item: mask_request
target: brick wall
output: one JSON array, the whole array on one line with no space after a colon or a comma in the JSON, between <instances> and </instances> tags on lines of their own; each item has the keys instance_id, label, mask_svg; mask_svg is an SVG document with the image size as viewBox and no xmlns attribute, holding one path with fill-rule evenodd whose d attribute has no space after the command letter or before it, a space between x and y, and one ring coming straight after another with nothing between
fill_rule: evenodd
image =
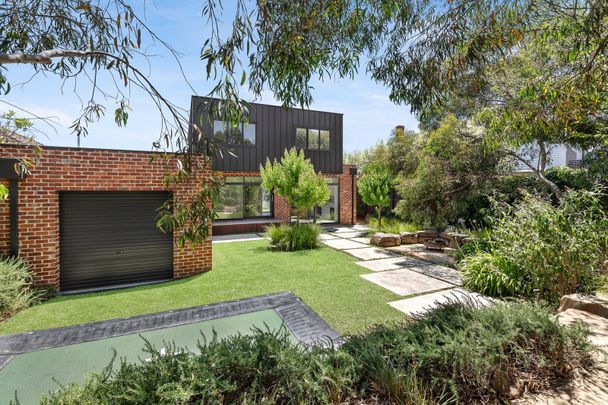
<instances>
[{"instance_id":1,"label":"brick wall","mask_svg":"<svg viewBox=\"0 0 608 405\"><path fill-rule=\"evenodd\" d=\"M0 200L0 255L8 255L10 252L10 216L9 218L10 211L9 201L8 199L4 201ZM8 189L9 185L9 181L7 180L0 179L0 184L5 185Z\"/></svg>"},{"instance_id":2,"label":"brick wall","mask_svg":"<svg viewBox=\"0 0 608 405\"><path fill-rule=\"evenodd\" d=\"M140 152L69 148L43 148L40 155L34 156L31 148L0 145L0 156L9 156L35 158L38 162L27 179L19 182L19 228L20 256L27 260L33 273L35 284L59 286L59 191L164 191L163 174L171 160L161 159L152 162L150 153ZM188 246L182 249L174 247L174 277L182 277L211 269L212 264L210 240L194 249ZM175 200L186 200L204 177L210 175L210 170L206 169L199 172L190 184L181 184L172 189ZM0 220L4 226L5 217L4 206L0 206L1 215ZM0 234L0 243L2 243L5 226Z\"/></svg>"},{"instance_id":3,"label":"brick wall","mask_svg":"<svg viewBox=\"0 0 608 405\"><path fill-rule=\"evenodd\" d=\"M353 165L343 165L343 173L339 176L340 204L340 223L345 224L353 224L353 217L356 223L356 200L353 196L353 190L352 177L350 174L350 169L356 167ZM355 175L354 188L354 197L356 197L357 189L357 183Z\"/></svg>"}]
</instances>

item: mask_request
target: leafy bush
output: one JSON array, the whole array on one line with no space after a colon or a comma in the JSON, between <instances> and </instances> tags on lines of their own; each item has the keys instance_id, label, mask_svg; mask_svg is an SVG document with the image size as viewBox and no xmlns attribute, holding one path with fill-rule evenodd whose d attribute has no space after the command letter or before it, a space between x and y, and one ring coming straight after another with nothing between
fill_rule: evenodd
<instances>
[{"instance_id":1,"label":"leafy bush","mask_svg":"<svg viewBox=\"0 0 608 405\"><path fill-rule=\"evenodd\" d=\"M370 218L368 224L370 233L382 232L387 233L414 232L418 229L417 226L410 223L405 222L397 218L384 218L380 226L377 218Z\"/></svg>"},{"instance_id":2,"label":"leafy bush","mask_svg":"<svg viewBox=\"0 0 608 405\"><path fill-rule=\"evenodd\" d=\"M285 251L293 251L305 249L312 249L318 246L318 239L321 232L321 227L316 224L282 224L280 225L272 225L268 227L266 233L270 240L272 245L276 247L277 249Z\"/></svg>"},{"instance_id":3,"label":"leafy bush","mask_svg":"<svg viewBox=\"0 0 608 405\"><path fill-rule=\"evenodd\" d=\"M465 286L486 293L496 295L515 295L530 296L535 294L554 303L563 295L579 291L588 292L598 287L604 274L608 269L608 218L596 193L583 191L565 193L563 201L557 207L545 200L528 194L518 205L497 207L491 238L491 255L478 251L464 258L458 265L464 273Z\"/></svg>"},{"instance_id":4,"label":"leafy bush","mask_svg":"<svg viewBox=\"0 0 608 405\"><path fill-rule=\"evenodd\" d=\"M464 284L469 288L487 295L494 296L510 296L522 294L529 295L530 284L526 273L521 274L522 269L516 266L505 257L491 253L479 252L477 254L466 256L458 264L466 270L464 274Z\"/></svg>"},{"instance_id":5,"label":"leafy bush","mask_svg":"<svg viewBox=\"0 0 608 405\"><path fill-rule=\"evenodd\" d=\"M409 391L408 381L415 372L415 380L433 394L432 398L441 403L470 403L476 400L496 402L502 402L509 397L511 388L535 390L542 387L550 378L563 376L572 368L588 364L590 347L585 338L586 332L580 327L568 329L557 324L551 312L546 308L532 303L514 304L496 304L488 308L477 310L469 303L447 304L415 321L389 326L378 326L359 336L351 337L342 348L354 358L358 374L357 386L359 390L368 393ZM392 397L388 395L390 402L419 403L415 397ZM394 386L394 377L398 378L402 387L398 390ZM520 385L524 381L528 383L527 387Z\"/></svg>"},{"instance_id":6,"label":"leafy bush","mask_svg":"<svg viewBox=\"0 0 608 405\"><path fill-rule=\"evenodd\" d=\"M533 391L541 388L552 378L569 376L575 369L589 365L591 348L586 339L586 331L579 325L571 328L558 325L546 308L533 304L502 304L479 310L466 303L450 303L417 320L372 328L366 333L348 338L341 348L305 348L292 342L286 333L255 330L251 336L235 336L221 341L215 337L199 346L200 354L187 354L173 347L164 356L148 344L146 349L151 355L151 361L134 364L121 363L114 372L109 366L104 373L91 376L84 384L64 387L43 400L44 404L78 404L235 403L315 404L332 403L469 403L477 400L504 401L510 397L513 388Z\"/></svg>"},{"instance_id":7,"label":"leafy bush","mask_svg":"<svg viewBox=\"0 0 608 405\"><path fill-rule=\"evenodd\" d=\"M22 259L8 257L0 259L0 320L8 317L20 310L29 307L37 300L38 296L37 292L32 287L32 279L27 265Z\"/></svg>"},{"instance_id":8,"label":"leafy bush","mask_svg":"<svg viewBox=\"0 0 608 405\"><path fill-rule=\"evenodd\" d=\"M547 169L545 174L548 179L556 184L560 189L587 190L591 190L594 185L593 181L586 169L578 168L572 168L565 166L558 166Z\"/></svg>"}]
</instances>

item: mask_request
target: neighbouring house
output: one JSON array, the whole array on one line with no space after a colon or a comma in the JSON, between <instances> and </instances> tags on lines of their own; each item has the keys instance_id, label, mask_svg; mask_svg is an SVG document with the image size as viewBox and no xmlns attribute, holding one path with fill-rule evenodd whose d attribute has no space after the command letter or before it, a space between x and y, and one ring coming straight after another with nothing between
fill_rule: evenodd
<instances>
[{"instance_id":1,"label":"neighbouring house","mask_svg":"<svg viewBox=\"0 0 608 405\"><path fill-rule=\"evenodd\" d=\"M332 223L351 224L356 221L356 166L343 164L343 114L252 103L247 121L235 127L227 124L219 114L210 117L209 113L213 100L205 97L192 97L191 118L193 126L199 126L202 136L211 136L215 143L221 146L224 152L213 159L213 174L224 177L225 181L221 189L221 201L216 207L219 218L213 225L213 235L261 231L270 223L291 221L291 210L285 199L275 195L261 187L260 166L265 164L267 159L280 160L285 150L295 147L304 151L316 170L324 175L331 193L330 199L323 207L316 207L308 213L308 220L320 223ZM192 139L194 144L201 140Z\"/></svg>"},{"instance_id":2,"label":"neighbouring house","mask_svg":"<svg viewBox=\"0 0 608 405\"><path fill-rule=\"evenodd\" d=\"M356 194L356 168L342 164L342 114L252 104L248 121L237 128L227 128L222 120L208 120L205 112L209 99L193 97L191 120L231 152L215 157L213 166L200 170L191 182L166 189L163 180L173 156L153 160L150 152L98 149L23 145L22 138L0 144L0 182L10 188L9 200L0 202L0 255L19 255L29 263L35 284L50 286L61 292L76 292L119 287L183 277L210 270L212 265L211 240L196 247L177 248L173 235L162 233L156 226L157 209L168 199L179 201L194 192L204 177L214 175L225 176L221 203L217 208L220 218L213 226L212 233L219 234L258 231L270 223L290 221L291 211L286 201L260 187L259 166L268 159L279 159L286 148L303 148L317 170L323 172L332 193L330 201L322 207L317 207L309 213L309 219L324 222L351 224L357 218L353 198ZM18 173L14 165L20 158L36 162L27 175Z\"/></svg>"},{"instance_id":3,"label":"neighbouring house","mask_svg":"<svg viewBox=\"0 0 608 405\"><path fill-rule=\"evenodd\" d=\"M562 166L575 167L580 167L582 163L584 155L584 152L566 145L555 144L548 145L549 157L546 167L547 168ZM529 147L527 148L522 148L522 154L527 161L534 166L536 166L538 161L538 149L534 147ZM531 172L530 168L520 162L516 162L515 170L518 172Z\"/></svg>"}]
</instances>

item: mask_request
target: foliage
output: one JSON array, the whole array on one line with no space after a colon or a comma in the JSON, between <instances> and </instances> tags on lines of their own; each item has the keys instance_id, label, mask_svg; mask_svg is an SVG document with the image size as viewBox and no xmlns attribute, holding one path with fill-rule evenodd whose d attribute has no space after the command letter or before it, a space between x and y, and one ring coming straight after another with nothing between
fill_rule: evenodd
<instances>
[{"instance_id":1,"label":"foliage","mask_svg":"<svg viewBox=\"0 0 608 405\"><path fill-rule=\"evenodd\" d=\"M364 203L371 206L375 206L379 225L381 224L381 212L382 207L390 206L391 200L390 195L393 185L393 180L389 171L386 167L379 164L368 164L363 170L362 176L359 177L357 184L358 191L361 196Z\"/></svg>"},{"instance_id":2,"label":"foliage","mask_svg":"<svg viewBox=\"0 0 608 405\"><path fill-rule=\"evenodd\" d=\"M9 317L18 311L27 308L37 301L38 297L37 293L32 287L32 281L28 266L23 260L16 258L6 257L0 259L0 320Z\"/></svg>"},{"instance_id":3,"label":"foliage","mask_svg":"<svg viewBox=\"0 0 608 405\"><path fill-rule=\"evenodd\" d=\"M379 232L399 234L398 233L402 232L414 232L418 230L418 227L414 224L408 223L401 220L397 218L384 218L380 224L377 218L370 218L368 223L370 235L371 234Z\"/></svg>"},{"instance_id":4,"label":"foliage","mask_svg":"<svg viewBox=\"0 0 608 405\"><path fill-rule=\"evenodd\" d=\"M288 251L295 251L305 249L312 249L318 247L318 239L321 232L321 227L317 224L282 224L278 225L272 225L267 228L266 233L270 240L271 244L279 250Z\"/></svg>"},{"instance_id":5,"label":"foliage","mask_svg":"<svg viewBox=\"0 0 608 405\"><path fill-rule=\"evenodd\" d=\"M562 190L570 189L577 190L592 190L595 185L588 174L586 169L580 168L572 168L565 166L554 166L546 170L546 177L556 184Z\"/></svg>"},{"instance_id":6,"label":"foliage","mask_svg":"<svg viewBox=\"0 0 608 405\"><path fill-rule=\"evenodd\" d=\"M172 346L164 356L157 349L147 345L151 360L133 364L121 363L117 371L93 375L83 384L64 387L42 400L43 404L116 403L261 403L298 404L378 402L427 404L436 403L470 403L474 401L507 401L511 395L511 388L526 382L525 390L534 391L545 387L552 378L572 376L573 370L590 365L591 346L586 340L586 332L582 326L566 327L557 324L549 310L534 304L499 304L487 309L473 309L470 303L449 303L414 321L374 327L362 334L349 337L342 347L314 347L309 349L292 342L285 331L276 332L257 330L246 336L240 335L221 340L213 337L199 346L197 354L187 354Z\"/></svg>"},{"instance_id":7,"label":"foliage","mask_svg":"<svg viewBox=\"0 0 608 405\"><path fill-rule=\"evenodd\" d=\"M464 274L464 286L489 294L504 295L538 296L551 302L557 302L561 296L576 292L589 292L598 287L602 277L608 270L608 234L608 218L596 193L584 191L573 191L565 194L564 199L556 206L543 199L530 195L514 206L505 205L497 207L491 237L490 254L480 251L464 258L459 265Z\"/></svg>"},{"instance_id":8,"label":"foliage","mask_svg":"<svg viewBox=\"0 0 608 405\"><path fill-rule=\"evenodd\" d=\"M528 389L540 389L552 377L556 377L565 372L565 367L576 367L587 363L589 346L581 329L565 329L556 323L551 311L535 304L496 304L483 310L474 310L470 302L461 304L445 304L418 320L390 326L378 326L361 335L351 337L342 348L354 357L357 366L358 386L365 391L376 390L390 394L395 388L388 389L396 379L403 387L400 391L408 392L406 376L415 374L416 380L430 391L433 397L443 403L465 403L507 400L511 394L510 389L518 386L518 381L529 381ZM406 398L405 403L418 403L414 398ZM389 396L388 400L397 401L394 397Z\"/></svg>"},{"instance_id":9,"label":"foliage","mask_svg":"<svg viewBox=\"0 0 608 405\"><path fill-rule=\"evenodd\" d=\"M397 189L401 198L394 211L398 215L405 220L427 226L439 226L457 222L458 218L480 219L480 206L483 202L482 197L492 180L501 173L502 154L496 153L488 153L481 142L469 139L470 129L454 116L447 116L438 128L427 134L422 140L417 168L413 174L400 176Z\"/></svg>"},{"instance_id":10,"label":"foliage","mask_svg":"<svg viewBox=\"0 0 608 405\"><path fill-rule=\"evenodd\" d=\"M326 182L320 173L316 174L310 160L305 158L303 149L298 152L295 147L290 150L285 152L280 162L275 161L272 165L268 158L265 167L260 164L260 174L262 178L262 186L268 190L273 190L278 195L287 199L290 205L295 211L298 223L301 215L316 206L322 206L330 199L330 192Z\"/></svg>"},{"instance_id":11,"label":"foliage","mask_svg":"<svg viewBox=\"0 0 608 405\"><path fill-rule=\"evenodd\" d=\"M7 187L3 184L0 184L0 200L6 200L8 197L9 191Z\"/></svg>"}]
</instances>

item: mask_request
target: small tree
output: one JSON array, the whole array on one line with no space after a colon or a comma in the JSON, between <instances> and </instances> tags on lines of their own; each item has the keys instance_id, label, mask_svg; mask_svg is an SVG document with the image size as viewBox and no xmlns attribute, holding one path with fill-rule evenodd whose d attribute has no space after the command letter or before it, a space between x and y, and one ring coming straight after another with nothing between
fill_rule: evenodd
<instances>
[{"instance_id":1,"label":"small tree","mask_svg":"<svg viewBox=\"0 0 608 405\"><path fill-rule=\"evenodd\" d=\"M364 203L371 206L375 206L378 217L378 225L381 226L381 213L382 207L390 206L390 195L392 184L392 177L388 169L381 164L373 163L364 168L362 177L358 181L358 187L359 193L362 197Z\"/></svg>"},{"instance_id":2,"label":"small tree","mask_svg":"<svg viewBox=\"0 0 608 405\"><path fill-rule=\"evenodd\" d=\"M297 222L299 224L301 214L314 207L325 204L330 199L330 193L326 182L320 174L315 173L314 168L309 159L306 159L302 150L299 153L294 147L289 151L286 150L280 162L275 161L272 164L268 158L265 167L260 165L261 176L263 181L262 186L268 190L274 190L278 195L286 198L296 214Z\"/></svg>"}]
</instances>

